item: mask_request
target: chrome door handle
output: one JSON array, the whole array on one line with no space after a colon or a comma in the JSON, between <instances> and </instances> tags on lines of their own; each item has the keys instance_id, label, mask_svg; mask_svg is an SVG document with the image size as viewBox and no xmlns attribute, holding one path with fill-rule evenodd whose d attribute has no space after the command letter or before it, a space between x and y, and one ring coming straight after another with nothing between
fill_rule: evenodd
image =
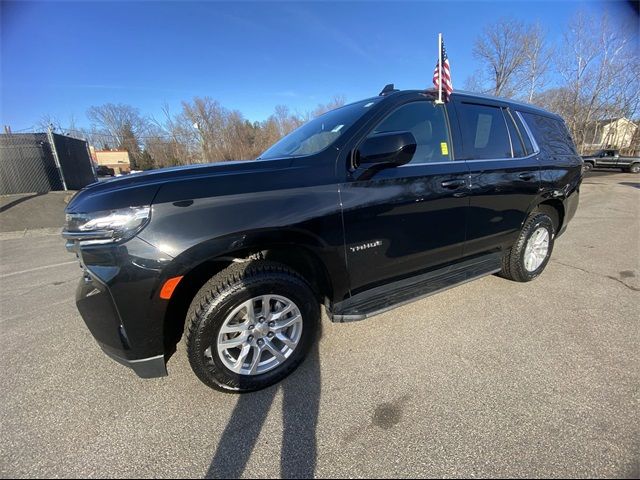
<instances>
[{"instance_id":1,"label":"chrome door handle","mask_svg":"<svg viewBox=\"0 0 640 480\"><path fill-rule=\"evenodd\" d=\"M466 185L466 184L465 180L450 180L446 181L442 181L441 186L444 188L451 189L455 189L460 188Z\"/></svg>"}]
</instances>

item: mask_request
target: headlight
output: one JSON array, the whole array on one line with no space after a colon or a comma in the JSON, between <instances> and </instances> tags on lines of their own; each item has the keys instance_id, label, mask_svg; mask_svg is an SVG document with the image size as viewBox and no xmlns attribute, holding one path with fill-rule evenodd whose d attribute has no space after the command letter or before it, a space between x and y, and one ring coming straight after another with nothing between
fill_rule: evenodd
<instances>
[{"instance_id":1,"label":"headlight","mask_svg":"<svg viewBox=\"0 0 640 480\"><path fill-rule=\"evenodd\" d=\"M76 214L67 214L62 236L70 240L79 240L86 244L110 243L131 238L145 226L150 216L150 206L131 207L115 210Z\"/></svg>"}]
</instances>

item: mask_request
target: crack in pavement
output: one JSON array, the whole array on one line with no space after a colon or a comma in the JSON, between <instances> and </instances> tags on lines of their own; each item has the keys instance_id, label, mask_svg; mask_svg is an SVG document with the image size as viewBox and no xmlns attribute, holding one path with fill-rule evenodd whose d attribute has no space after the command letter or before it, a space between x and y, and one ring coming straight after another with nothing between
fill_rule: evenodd
<instances>
[{"instance_id":1,"label":"crack in pavement","mask_svg":"<svg viewBox=\"0 0 640 480\"><path fill-rule=\"evenodd\" d=\"M554 259L550 260L554 263L557 263L564 266L578 270L588 274L592 274L598 276L602 278L607 278L615 281L621 284L627 288L633 291L640 291L640 287L636 287L628 284L620 279L616 277L595 272L573 265L561 262L557 260Z\"/></svg>"},{"instance_id":2,"label":"crack in pavement","mask_svg":"<svg viewBox=\"0 0 640 480\"><path fill-rule=\"evenodd\" d=\"M636 287L628 284L620 279L613 276L608 276L608 275L605 277L616 281L620 283L626 287L633 291L640 291L640 287Z\"/></svg>"}]
</instances>

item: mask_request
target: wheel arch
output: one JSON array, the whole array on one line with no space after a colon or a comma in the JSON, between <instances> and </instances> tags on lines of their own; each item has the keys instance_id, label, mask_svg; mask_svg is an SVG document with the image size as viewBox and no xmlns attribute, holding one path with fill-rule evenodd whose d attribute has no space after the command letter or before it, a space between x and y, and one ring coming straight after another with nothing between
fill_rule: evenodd
<instances>
[{"instance_id":1,"label":"wheel arch","mask_svg":"<svg viewBox=\"0 0 640 480\"><path fill-rule=\"evenodd\" d=\"M208 255L200 256L198 261L192 261L180 268L174 268L172 275L182 275L183 277L169 300L163 319L163 328L164 346L167 358L174 353L183 333L188 309L193 299L202 286L211 278L235 262L245 262L262 259L281 263L301 275L310 285L321 304L331 304L337 289L343 288L334 282L336 272L331 272L327 260L318 253L317 249L307 243L284 243L277 241L263 242L248 246L245 238L244 247L233 250L220 252L209 251ZM177 264L182 263L178 257ZM344 282L349 281L345 277Z\"/></svg>"},{"instance_id":2,"label":"wheel arch","mask_svg":"<svg viewBox=\"0 0 640 480\"><path fill-rule=\"evenodd\" d=\"M557 199L549 199L541 202L535 207L534 211L539 211L549 215L554 223L555 231L556 235L560 232L563 226L564 221L565 217L565 209L564 205L561 200Z\"/></svg>"}]
</instances>

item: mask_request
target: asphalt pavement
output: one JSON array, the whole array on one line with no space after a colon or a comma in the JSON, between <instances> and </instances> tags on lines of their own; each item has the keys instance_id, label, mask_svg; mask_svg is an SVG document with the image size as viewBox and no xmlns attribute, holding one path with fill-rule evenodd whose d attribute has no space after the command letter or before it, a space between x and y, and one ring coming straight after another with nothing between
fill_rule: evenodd
<instances>
[{"instance_id":1,"label":"asphalt pavement","mask_svg":"<svg viewBox=\"0 0 640 480\"><path fill-rule=\"evenodd\" d=\"M65 220L64 209L75 192L71 191L56 191L43 193L31 193L12 195L0 195L0 232L22 232L47 228L59 228Z\"/></svg>"},{"instance_id":2,"label":"asphalt pavement","mask_svg":"<svg viewBox=\"0 0 640 480\"><path fill-rule=\"evenodd\" d=\"M142 380L101 353L76 310L73 297L81 271L58 235L45 230L29 235L0 233L0 348L0 477L309 477L639 477L640 471L640 176L610 172L588 176L583 184L579 209L566 234L558 239L551 262L541 277L525 285L490 276L355 324L331 324L325 317L320 345L298 371L278 386L242 397L209 390L191 373L183 346L171 360L167 379Z\"/></svg>"}]
</instances>

